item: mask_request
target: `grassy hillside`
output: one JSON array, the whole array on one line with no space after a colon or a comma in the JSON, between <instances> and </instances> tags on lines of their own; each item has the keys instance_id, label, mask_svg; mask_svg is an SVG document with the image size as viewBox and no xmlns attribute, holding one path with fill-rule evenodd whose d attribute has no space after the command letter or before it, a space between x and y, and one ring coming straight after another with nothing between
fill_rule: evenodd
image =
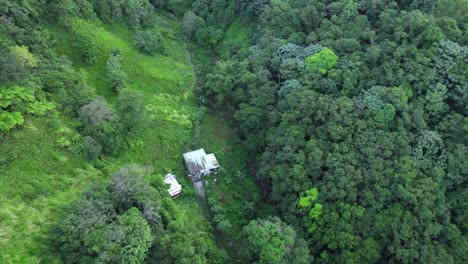
<instances>
[{"instance_id":1,"label":"grassy hillside","mask_svg":"<svg viewBox=\"0 0 468 264\"><path fill-rule=\"evenodd\" d=\"M0 197L0 257L0 263L36 263L46 249L46 233L51 224L60 216L60 208L75 199L83 189L93 182L105 178L103 174L88 164L83 157L61 148L56 141L61 137L59 132L51 124L50 120L42 119L29 119L24 128L0 139L0 149L2 150L0 158L0 184L1 188Z\"/></svg>"},{"instance_id":2,"label":"grassy hillside","mask_svg":"<svg viewBox=\"0 0 468 264\"><path fill-rule=\"evenodd\" d=\"M135 134L131 140L130 148L118 156L104 159L101 170L94 169L79 152L60 147L59 140L65 132L72 139L75 135L67 119L28 118L27 124L18 131L14 131L0 139L0 184L2 188L0 198L0 263L27 263L48 262L47 241L47 233L52 224L60 217L60 209L74 199L94 181L105 180L121 166L132 162L144 165L153 165L156 173L162 175L170 171L177 175L185 189L183 196L177 200L177 204L185 213L181 215L198 227L201 232L209 232L210 228L198 207L198 199L191 189L192 185L186 179L181 160L181 153L188 148L192 136L193 122L199 114L199 109L192 98L191 92L194 81L194 75L189 56L179 33L180 26L179 22L158 14L158 28L166 39L168 48L167 55L148 56L140 54L133 45L132 32L123 25L105 26L95 21L80 21L79 26L93 35L98 47L97 63L90 67L81 62L71 46L71 35L65 30L52 26L48 27L56 41L55 52L65 55L71 59L75 67L84 69L88 75L88 83L95 88L98 94L104 96L109 102L114 103L117 96L111 89L105 74L105 67L108 56L113 49L120 48L123 59L123 68L129 75L129 88L140 91L144 97L148 114L148 128Z\"/></svg>"}]
</instances>

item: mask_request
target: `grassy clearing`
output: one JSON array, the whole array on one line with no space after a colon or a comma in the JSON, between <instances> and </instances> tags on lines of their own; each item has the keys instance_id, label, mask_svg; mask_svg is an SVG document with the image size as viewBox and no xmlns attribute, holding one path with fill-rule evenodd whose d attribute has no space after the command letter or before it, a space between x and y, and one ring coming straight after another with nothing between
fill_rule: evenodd
<instances>
[{"instance_id":1,"label":"grassy clearing","mask_svg":"<svg viewBox=\"0 0 468 264\"><path fill-rule=\"evenodd\" d=\"M229 27L226 31L224 37L223 41L218 45L218 50L220 54L222 59L229 59L229 50L234 49L249 48L249 36L250 32L252 32L251 28L241 23L240 19L236 19Z\"/></svg>"},{"instance_id":2,"label":"grassy clearing","mask_svg":"<svg viewBox=\"0 0 468 264\"><path fill-rule=\"evenodd\" d=\"M232 226L226 233L215 232L218 242L228 251L231 256L235 258L237 253L237 249L236 245L231 243L240 233L244 225L248 224L249 220L265 215L265 207L261 199L259 187L256 184L254 178L248 175L247 169L248 155L245 149L239 144L236 136L227 123L213 113L209 111L205 115L200 125L200 136L198 147L204 147L207 153L214 152L222 168L217 175L207 177L208 185L205 189L208 197L214 197L219 205L223 208L222 212L230 222ZM215 218L216 212L210 211L209 215ZM216 228L216 223L213 221L213 227ZM253 206L249 210L248 206Z\"/></svg>"}]
</instances>

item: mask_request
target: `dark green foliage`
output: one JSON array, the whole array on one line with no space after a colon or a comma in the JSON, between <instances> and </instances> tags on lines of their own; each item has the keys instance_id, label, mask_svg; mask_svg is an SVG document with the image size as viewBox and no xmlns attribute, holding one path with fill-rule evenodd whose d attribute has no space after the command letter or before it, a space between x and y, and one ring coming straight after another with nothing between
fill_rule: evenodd
<instances>
[{"instance_id":1,"label":"dark green foliage","mask_svg":"<svg viewBox=\"0 0 468 264\"><path fill-rule=\"evenodd\" d=\"M124 211L142 202L144 196L146 196L148 192L148 188L147 183L144 178L148 174L145 169L135 165L129 165L124 167L113 175L110 186L110 190L112 197L115 202L117 208Z\"/></svg>"},{"instance_id":2,"label":"dark green foliage","mask_svg":"<svg viewBox=\"0 0 468 264\"><path fill-rule=\"evenodd\" d=\"M117 92L119 91L127 85L128 77L127 73L123 70L121 65L122 59L121 55L118 53L112 53L109 57L109 58L106 65L106 72L112 86L112 89Z\"/></svg>"},{"instance_id":3,"label":"dark green foliage","mask_svg":"<svg viewBox=\"0 0 468 264\"><path fill-rule=\"evenodd\" d=\"M226 218L225 211L222 205L213 197L209 197L208 202L210 206L211 211L213 214L213 220L216 224L216 228L223 233L229 233L232 226L232 225L229 220L229 219Z\"/></svg>"},{"instance_id":4,"label":"dark green foliage","mask_svg":"<svg viewBox=\"0 0 468 264\"><path fill-rule=\"evenodd\" d=\"M95 12L102 21L107 22L117 22L124 21L131 29L136 30L144 28L152 28L155 22L151 14L153 7L148 0L131 0L127 1L119 0L104 0L102 1L92 0Z\"/></svg>"},{"instance_id":5,"label":"dark green foliage","mask_svg":"<svg viewBox=\"0 0 468 264\"><path fill-rule=\"evenodd\" d=\"M89 136L87 136L83 138L83 149L85 153L88 158L93 160L99 157L101 157L100 156L102 152L102 146L91 137Z\"/></svg>"},{"instance_id":6,"label":"dark green foliage","mask_svg":"<svg viewBox=\"0 0 468 264\"><path fill-rule=\"evenodd\" d=\"M302 89L303 87L299 80L295 79L289 79L291 80L286 80L278 91L278 95L284 96L285 95L294 90L298 89Z\"/></svg>"},{"instance_id":7,"label":"dark green foliage","mask_svg":"<svg viewBox=\"0 0 468 264\"><path fill-rule=\"evenodd\" d=\"M53 0L48 2L47 6L49 19L57 22L61 25L66 27L70 29L73 27L73 19L79 15L79 11L78 7L75 2L76 1L70 0L61 1L59 0Z\"/></svg>"},{"instance_id":8,"label":"dark green foliage","mask_svg":"<svg viewBox=\"0 0 468 264\"><path fill-rule=\"evenodd\" d=\"M4 55L0 57L0 85L5 84L12 82L19 82L25 79L30 72L37 66L37 59L30 53L28 48L26 47L13 46L8 49L3 49Z\"/></svg>"},{"instance_id":9,"label":"dark green foliage","mask_svg":"<svg viewBox=\"0 0 468 264\"><path fill-rule=\"evenodd\" d=\"M246 87L251 80L255 78L253 74L247 71L247 62L231 61L223 61L218 63L217 63L212 73L207 75L207 82L206 84L208 88L206 94L210 96L216 95L217 106L224 105L228 107L237 106L240 98L244 96Z\"/></svg>"},{"instance_id":10,"label":"dark green foliage","mask_svg":"<svg viewBox=\"0 0 468 264\"><path fill-rule=\"evenodd\" d=\"M96 62L97 50L96 44L90 32L88 32L81 30L74 30L74 37L72 42L74 47L78 52L83 62L90 65L94 64Z\"/></svg>"},{"instance_id":11,"label":"dark green foliage","mask_svg":"<svg viewBox=\"0 0 468 264\"><path fill-rule=\"evenodd\" d=\"M149 27L153 24L153 20L152 20L150 11L152 7L147 0L129 0L127 1L123 1L122 7L123 13L126 19L126 21L130 28L135 30L143 27L144 28Z\"/></svg>"},{"instance_id":12,"label":"dark green foliage","mask_svg":"<svg viewBox=\"0 0 468 264\"><path fill-rule=\"evenodd\" d=\"M119 129L118 117L110 107L103 97L96 97L95 99L80 108L78 112L78 119L82 125L82 134L91 137L101 146L104 153L109 154L118 149L120 140L118 135Z\"/></svg>"},{"instance_id":13,"label":"dark green foliage","mask_svg":"<svg viewBox=\"0 0 468 264\"><path fill-rule=\"evenodd\" d=\"M269 4L270 0L255 0L253 1L241 1L241 7L240 12L241 10L242 20L245 22L252 22L258 19L259 15L262 14L263 10L267 4Z\"/></svg>"},{"instance_id":14,"label":"dark green foliage","mask_svg":"<svg viewBox=\"0 0 468 264\"><path fill-rule=\"evenodd\" d=\"M238 134L258 161L252 166L272 206L279 209L281 218L294 227L306 241L314 256L323 262L338 263L420 262L455 263L466 261L466 254L461 253L466 247L466 225L461 224L466 215L461 208L467 204L461 191L466 184L466 165L459 158L466 156L466 107L467 73L466 27L463 1L302 1L287 0L283 1L240 1L240 14L244 21L258 24L253 45L249 50L218 61L207 75L203 91L209 105L234 117ZM207 28L211 27L215 11L203 11L201 2L194 6L194 13L204 19ZM321 194L309 204L304 201L314 187Z\"/></svg>"},{"instance_id":15,"label":"dark green foliage","mask_svg":"<svg viewBox=\"0 0 468 264\"><path fill-rule=\"evenodd\" d=\"M140 263L144 260L153 241L152 231L148 222L143 216L143 211L125 204L112 202L120 199L118 194L101 189L92 189L82 198L68 207L68 215L53 227L54 242L57 246L60 257L68 262L76 263L91 262L134 263ZM136 172L141 169L135 166L122 168L112 179L122 177L118 175L126 174L128 178L140 179ZM147 182L142 182L140 187L150 188ZM111 186L111 190L116 188Z\"/></svg>"},{"instance_id":16,"label":"dark green foliage","mask_svg":"<svg viewBox=\"0 0 468 264\"><path fill-rule=\"evenodd\" d=\"M116 221L110 224L106 225L103 229L95 230L85 239L85 243L90 247L92 255L97 255L97 261L111 263L140 263L144 261L153 240L150 227L137 208L131 208L123 214L117 217Z\"/></svg>"},{"instance_id":17,"label":"dark green foliage","mask_svg":"<svg viewBox=\"0 0 468 264\"><path fill-rule=\"evenodd\" d=\"M86 84L86 71L76 71L72 66L70 61L64 57L59 58L48 63L43 70L42 75L42 81L44 89L48 94L48 97L59 103L62 110L66 113L76 116L80 107L89 102L93 96L94 90Z\"/></svg>"},{"instance_id":18,"label":"dark green foliage","mask_svg":"<svg viewBox=\"0 0 468 264\"><path fill-rule=\"evenodd\" d=\"M164 40L162 36L159 32L143 31L139 31L135 34L134 38L134 42L138 50L143 53L151 55L157 53L164 53L165 51L165 44Z\"/></svg>"},{"instance_id":19,"label":"dark green foliage","mask_svg":"<svg viewBox=\"0 0 468 264\"><path fill-rule=\"evenodd\" d=\"M310 263L311 259L310 259L306 244L301 238L298 238L293 228L289 226L276 217L263 220L253 220L246 226L244 228L241 234L241 254L246 262L251 263Z\"/></svg>"},{"instance_id":20,"label":"dark green foliage","mask_svg":"<svg viewBox=\"0 0 468 264\"><path fill-rule=\"evenodd\" d=\"M167 4L167 8L179 16L183 14L191 7L193 1L187 0L166 0Z\"/></svg>"},{"instance_id":21,"label":"dark green foliage","mask_svg":"<svg viewBox=\"0 0 468 264\"><path fill-rule=\"evenodd\" d=\"M444 168L446 167L446 162L447 156L444 142L440 135L436 132L424 130L421 131L416 145L412 153L414 158L424 162L428 162L433 166L438 166Z\"/></svg>"},{"instance_id":22,"label":"dark green foliage","mask_svg":"<svg viewBox=\"0 0 468 264\"><path fill-rule=\"evenodd\" d=\"M99 18L105 22L117 22L121 21L124 17L123 11L123 7L124 1L118 0L106 0L98 1L94 0L93 3L94 9Z\"/></svg>"},{"instance_id":23,"label":"dark green foliage","mask_svg":"<svg viewBox=\"0 0 468 264\"><path fill-rule=\"evenodd\" d=\"M52 230L53 238L61 257L68 262L92 262L92 249L86 243L88 236L92 236L93 232L100 229L105 228L107 224L116 219L116 213L108 198L104 196L106 190L98 189L87 194L82 198L69 206L67 215L54 226Z\"/></svg>"},{"instance_id":24,"label":"dark green foliage","mask_svg":"<svg viewBox=\"0 0 468 264\"><path fill-rule=\"evenodd\" d=\"M200 17L191 11L189 11L184 15L183 20L183 29L185 34L190 37L194 37L195 34L199 28L205 26L205 21Z\"/></svg>"},{"instance_id":25,"label":"dark green foliage","mask_svg":"<svg viewBox=\"0 0 468 264\"><path fill-rule=\"evenodd\" d=\"M208 234L197 231L197 227L190 224L190 218L185 218L176 207L167 192L167 187L163 184L161 176L151 177L149 168L131 164L125 166L113 175L107 189L95 188L88 190L80 199L69 206L63 219L59 220L52 229L53 241L59 257L67 263L94 263L98 262L115 263L141 263L146 261L150 263L193 263L198 261L202 263L222 261L226 257L222 251L216 252Z\"/></svg>"},{"instance_id":26,"label":"dark green foliage","mask_svg":"<svg viewBox=\"0 0 468 264\"><path fill-rule=\"evenodd\" d=\"M132 132L136 131L141 128L142 128L144 120L146 119L145 105L142 96L138 91L134 91L127 89L120 91L117 103L117 114L119 115L121 124L124 130L128 132Z\"/></svg>"},{"instance_id":27,"label":"dark green foliage","mask_svg":"<svg viewBox=\"0 0 468 264\"><path fill-rule=\"evenodd\" d=\"M466 114L468 107L468 99L466 95L463 91L467 88L466 72L468 67L464 61L468 55L468 47L462 47L458 44L449 40L447 41L440 41L438 44L438 55L435 59L435 63L437 71L437 78L440 83L445 85L448 91L449 104L455 111Z\"/></svg>"},{"instance_id":28,"label":"dark green foliage","mask_svg":"<svg viewBox=\"0 0 468 264\"><path fill-rule=\"evenodd\" d=\"M223 37L224 31L229 24L231 22L238 17L238 13L240 9L240 0L231 1L225 0L210 1L198 0L192 2L192 11L184 12L185 14L183 22L184 24L184 30L189 37L194 37L201 46L213 48L220 42ZM188 1L180 1L184 3ZM174 1L179 3L179 0Z\"/></svg>"}]
</instances>

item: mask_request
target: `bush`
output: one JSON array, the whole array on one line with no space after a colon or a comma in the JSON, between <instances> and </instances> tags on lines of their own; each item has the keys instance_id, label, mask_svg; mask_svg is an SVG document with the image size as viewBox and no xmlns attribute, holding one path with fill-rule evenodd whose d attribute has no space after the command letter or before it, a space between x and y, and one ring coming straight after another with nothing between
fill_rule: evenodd
<instances>
[{"instance_id":1,"label":"bush","mask_svg":"<svg viewBox=\"0 0 468 264\"><path fill-rule=\"evenodd\" d=\"M69 114L76 115L79 108L90 101L94 94L94 89L86 84L87 73L83 68L76 72L71 63L66 57L62 57L46 65L47 69L43 77L43 89L51 100L60 104L60 108L66 113Z\"/></svg>"},{"instance_id":2,"label":"bush","mask_svg":"<svg viewBox=\"0 0 468 264\"><path fill-rule=\"evenodd\" d=\"M93 37L87 32L79 30L76 30L74 35L72 44L74 48L76 48L80 54L82 61L89 65L93 65L96 61L97 55L97 49L96 44Z\"/></svg>"},{"instance_id":3,"label":"bush","mask_svg":"<svg viewBox=\"0 0 468 264\"><path fill-rule=\"evenodd\" d=\"M102 146L91 137L89 136L87 136L83 138L83 149L86 155L89 159L93 160L97 158L101 155L102 150Z\"/></svg>"},{"instance_id":4,"label":"bush","mask_svg":"<svg viewBox=\"0 0 468 264\"><path fill-rule=\"evenodd\" d=\"M117 112L120 118L123 129L128 132L133 132L142 126L143 122L145 118L145 105L143 100L143 96L138 91L134 91L127 89L120 91L117 104Z\"/></svg>"},{"instance_id":5,"label":"bush","mask_svg":"<svg viewBox=\"0 0 468 264\"><path fill-rule=\"evenodd\" d=\"M128 79L128 75L122 70L121 65L122 58L119 53L113 52L112 53L107 62L106 69L107 75L110 80L112 84L112 87L114 91L119 91L124 87L126 86Z\"/></svg>"},{"instance_id":6,"label":"bush","mask_svg":"<svg viewBox=\"0 0 468 264\"><path fill-rule=\"evenodd\" d=\"M34 88L11 85L0 87L0 131L6 131L24 123L24 118L25 114L31 114L39 116L43 116L52 111L55 107L55 105L44 100L40 101L36 98Z\"/></svg>"},{"instance_id":7,"label":"bush","mask_svg":"<svg viewBox=\"0 0 468 264\"><path fill-rule=\"evenodd\" d=\"M7 84L11 82L19 82L23 80L28 76L32 69L36 67L38 61L32 53L30 53L29 48L24 46L15 46L7 48L0 48L0 54L2 54L0 57L0 85Z\"/></svg>"},{"instance_id":8,"label":"bush","mask_svg":"<svg viewBox=\"0 0 468 264\"><path fill-rule=\"evenodd\" d=\"M104 154L109 154L118 148L121 139L118 137L120 129L119 128L118 118L103 97L98 97L80 108L78 120L82 123L82 134L85 136L89 136L101 146ZM85 153L89 151L88 156L92 156L100 152L99 147L92 150L85 145L92 144L91 140L89 143L84 142Z\"/></svg>"},{"instance_id":9,"label":"bush","mask_svg":"<svg viewBox=\"0 0 468 264\"><path fill-rule=\"evenodd\" d=\"M139 51L143 53L151 55L155 53L159 53L161 54L165 52L164 42L163 38L159 32L155 33L153 33L149 31L140 31L135 34L134 41L134 43Z\"/></svg>"},{"instance_id":10,"label":"bush","mask_svg":"<svg viewBox=\"0 0 468 264\"><path fill-rule=\"evenodd\" d=\"M195 34L197 30L199 27L204 25L205 21L201 17L197 16L194 12L190 11L189 11L187 12L186 12L183 18L183 30L186 35L192 38Z\"/></svg>"}]
</instances>

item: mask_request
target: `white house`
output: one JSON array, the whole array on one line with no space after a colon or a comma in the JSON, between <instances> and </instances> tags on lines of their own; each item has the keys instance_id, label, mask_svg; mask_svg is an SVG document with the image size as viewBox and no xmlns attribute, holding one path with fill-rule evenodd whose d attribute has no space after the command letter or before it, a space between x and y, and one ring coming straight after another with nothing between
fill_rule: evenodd
<instances>
[{"instance_id":1,"label":"white house","mask_svg":"<svg viewBox=\"0 0 468 264\"><path fill-rule=\"evenodd\" d=\"M201 177L209 175L212 173L216 173L220 167L218 162L214 154L206 154L203 148L189 152L183 154L185 164L187 168L188 172L188 176L192 178L192 181L196 181L201 180Z\"/></svg>"}]
</instances>

